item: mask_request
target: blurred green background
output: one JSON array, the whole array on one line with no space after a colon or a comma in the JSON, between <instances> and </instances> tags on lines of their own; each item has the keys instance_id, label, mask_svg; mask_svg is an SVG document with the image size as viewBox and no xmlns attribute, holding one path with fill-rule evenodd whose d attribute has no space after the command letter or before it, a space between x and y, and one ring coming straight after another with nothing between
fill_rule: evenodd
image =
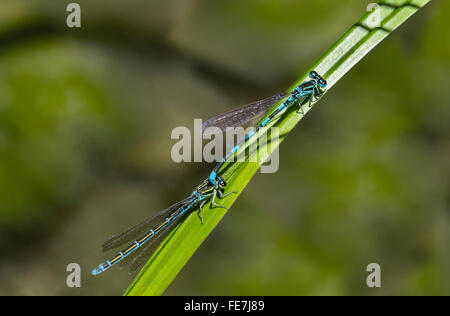
<instances>
[{"instance_id":1,"label":"blurred green background","mask_svg":"<svg viewBox=\"0 0 450 316\"><path fill-rule=\"evenodd\" d=\"M93 279L90 270L112 254L101 253L101 244L108 237L185 197L208 173L212 165L204 163L173 163L170 156L172 128L193 125L193 118L206 118L231 108L283 91L363 15L370 1L231 0L225 1L191 0L149 1L78 0L82 10L82 28L70 30L66 25L66 5L71 1L31 0L0 0L0 295L121 295L132 280L124 270L115 269ZM280 147L280 170L274 174L257 174L236 203L166 291L167 295L410 295L450 294L450 123L450 23L448 17L450 2L434 0L399 28L350 71L303 120ZM370 290L366 285L366 266L374 261L382 267L382 288ZM71 289L66 286L66 264L76 262L82 266L82 288Z\"/></svg>"}]
</instances>

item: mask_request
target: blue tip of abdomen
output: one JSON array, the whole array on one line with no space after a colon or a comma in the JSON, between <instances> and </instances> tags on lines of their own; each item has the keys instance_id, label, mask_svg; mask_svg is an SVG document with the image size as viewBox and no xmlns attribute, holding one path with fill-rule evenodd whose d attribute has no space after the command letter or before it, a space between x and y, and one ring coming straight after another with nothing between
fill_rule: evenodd
<instances>
[{"instance_id":1,"label":"blue tip of abdomen","mask_svg":"<svg viewBox=\"0 0 450 316\"><path fill-rule=\"evenodd\" d=\"M93 269L91 273L94 277L95 276L101 274L104 270L103 271L100 267L96 267L98 268Z\"/></svg>"}]
</instances>

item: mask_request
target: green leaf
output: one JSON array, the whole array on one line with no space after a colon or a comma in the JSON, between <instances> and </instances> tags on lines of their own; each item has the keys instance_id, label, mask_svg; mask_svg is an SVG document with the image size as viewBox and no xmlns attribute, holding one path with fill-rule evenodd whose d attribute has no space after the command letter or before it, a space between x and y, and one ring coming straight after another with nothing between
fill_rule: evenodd
<instances>
[{"instance_id":1,"label":"green leaf","mask_svg":"<svg viewBox=\"0 0 450 316\"><path fill-rule=\"evenodd\" d=\"M422 7L431 0L387 0L379 2L377 8L365 14L360 21L356 24L323 55L315 65L298 79L287 91L290 91L307 78L309 71L314 69L326 79L328 83L326 90L327 93L346 73L379 43L400 25ZM125 295L161 295L194 253L226 213L226 209L218 208L211 208L210 203L204 207L204 224L201 223L195 211L190 214L162 243L158 249L129 287ZM230 207L259 168L264 159L260 158L258 162L230 162L223 167L220 172L227 181L226 192L236 191L238 194L232 194L218 202L224 206ZM307 112L311 107L304 106L303 114L296 111L288 111L259 132L264 134L272 127L277 127L281 135L276 138L269 134L267 146L261 146L250 158L267 151L269 153L273 152L281 142Z\"/></svg>"}]
</instances>

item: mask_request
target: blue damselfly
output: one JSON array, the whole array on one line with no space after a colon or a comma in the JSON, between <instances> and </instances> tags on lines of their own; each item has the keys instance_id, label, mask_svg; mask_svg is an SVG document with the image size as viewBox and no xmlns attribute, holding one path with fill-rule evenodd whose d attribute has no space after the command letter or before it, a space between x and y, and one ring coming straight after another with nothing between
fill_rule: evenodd
<instances>
[{"instance_id":1,"label":"blue damselfly","mask_svg":"<svg viewBox=\"0 0 450 316\"><path fill-rule=\"evenodd\" d=\"M97 275L105 271L120 262L131 264L130 273L136 271L148 257L157 245L156 241L160 241L187 215L198 205L200 210L200 218L203 223L203 207L209 200L213 206L217 206L224 207L214 202L216 197L223 198L235 192L224 194L222 191L226 184L225 180L219 176L217 176L215 185L211 185L208 180L203 181L192 193L189 197L173 205L154 216L137 225L136 225L121 233L113 236L103 244L103 250L108 250L116 248L128 243L129 245L110 259L97 266L92 272L93 275Z\"/></svg>"},{"instance_id":2,"label":"blue damselfly","mask_svg":"<svg viewBox=\"0 0 450 316\"><path fill-rule=\"evenodd\" d=\"M325 88L327 84L326 80L315 71L309 72L310 80L303 82L294 89L280 106L273 111L260 123L250 132L246 135L243 141L232 148L232 150L218 163L210 174L209 179L211 185L215 185L218 172L225 163L247 142L262 128L274 119L282 111L298 103L300 110L302 105L306 100L310 103L323 94L321 88ZM255 116L259 115L282 99L287 95L283 93L270 97L247 105L212 118L208 120L203 124L204 128L212 126L216 126L222 131L229 127L235 127L243 124L249 121Z\"/></svg>"},{"instance_id":3,"label":"blue damselfly","mask_svg":"<svg viewBox=\"0 0 450 316\"><path fill-rule=\"evenodd\" d=\"M321 88L325 87L327 83L317 72L311 71L309 75L311 79L300 84L289 94L281 93L227 112L206 121L203 125L203 129L212 126L224 130L228 127L234 127L241 126L256 118L260 118L276 103L287 97L285 101L252 130L240 144L236 145L215 167L207 179L202 182L192 193L189 197L173 205L149 219L123 232L112 237L103 244L103 250L108 250L116 248L128 243L129 245L110 259L97 266L91 273L96 276L117 264L127 262L131 264L130 272L133 272L142 265L157 245L157 241L161 241L185 216L189 214L199 205L200 217L203 224L203 207L209 200L213 207L227 208L215 202L217 197L223 198L235 192L231 192L224 194L223 190L227 183L218 173L222 166L247 142L263 127L273 120L280 112L297 104L301 107L305 101L311 102L322 94Z\"/></svg>"}]
</instances>

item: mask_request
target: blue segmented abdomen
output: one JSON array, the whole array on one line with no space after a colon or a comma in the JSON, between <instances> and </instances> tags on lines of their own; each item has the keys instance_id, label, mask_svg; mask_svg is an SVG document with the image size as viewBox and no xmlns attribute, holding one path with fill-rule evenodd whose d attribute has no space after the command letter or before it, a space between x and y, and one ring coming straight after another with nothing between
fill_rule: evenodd
<instances>
[{"instance_id":1,"label":"blue segmented abdomen","mask_svg":"<svg viewBox=\"0 0 450 316\"><path fill-rule=\"evenodd\" d=\"M161 223L156 227L150 230L144 235L140 238L136 240L129 246L117 254L112 258L99 265L91 271L93 276L100 274L110 268L114 265L120 262L145 244L161 231L165 227L171 222L179 217L192 207L195 203L199 201L201 196L197 191L193 191L192 198L189 202L182 206L170 216L168 217Z\"/></svg>"},{"instance_id":2,"label":"blue segmented abdomen","mask_svg":"<svg viewBox=\"0 0 450 316\"><path fill-rule=\"evenodd\" d=\"M317 80L322 80L325 87L326 81L316 73L314 72L315 75L317 75L318 79L314 76L311 76L312 80L306 81L300 84L293 90L288 98L275 110L267 117L252 131L246 135L243 142L233 147L231 151L216 165L209 177L209 181L212 185L216 185L216 180L215 178L220 169L228 160L232 156L238 151L241 146L242 146L259 131L259 129L266 126L277 115L282 111L290 107L297 102L303 97L307 95L311 94L318 84Z\"/></svg>"}]
</instances>

